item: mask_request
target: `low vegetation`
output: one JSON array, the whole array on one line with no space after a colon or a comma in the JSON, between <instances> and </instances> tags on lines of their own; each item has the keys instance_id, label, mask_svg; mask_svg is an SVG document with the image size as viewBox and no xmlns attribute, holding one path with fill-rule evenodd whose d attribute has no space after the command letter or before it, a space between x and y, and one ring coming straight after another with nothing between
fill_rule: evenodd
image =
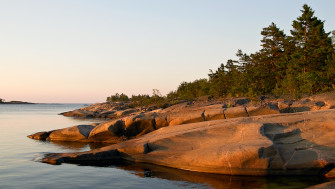
<instances>
[{"instance_id":1,"label":"low vegetation","mask_svg":"<svg viewBox=\"0 0 335 189\"><path fill-rule=\"evenodd\" d=\"M126 95L122 93L121 95L117 93L108 97L107 97L106 101L109 102L120 102L129 103L129 107L148 106L155 106L160 108L164 108L169 106L180 102L184 100L180 98L172 92L167 95L168 96L162 96L158 89L153 89L153 93L151 96L146 94L132 95L130 98Z\"/></svg>"}]
</instances>

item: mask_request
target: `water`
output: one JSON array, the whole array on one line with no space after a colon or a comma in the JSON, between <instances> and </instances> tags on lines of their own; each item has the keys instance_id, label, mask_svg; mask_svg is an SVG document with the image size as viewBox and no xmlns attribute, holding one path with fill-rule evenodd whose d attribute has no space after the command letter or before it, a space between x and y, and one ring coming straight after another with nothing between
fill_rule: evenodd
<instances>
[{"instance_id":1,"label":"water","mask_svg":"<svg viewBox=\"0 0 335 189\"><path fill-rule=\"evenodd\" d=\"M101 164L79 165L73 164L51 165L39 162L45 153L56 152L67 152L84 151L100 147L102 145L92 144L61 142L56 143L52 142L38 141L27 138L26 136L40 131L44 131L82 124L101 122L101 120L78 119L65 117L57 114L63 112L79 108L83 106L82 104L35 104L13 105L0 104L0 188L75 188L189 188L302 188L329 181L321 177L250 177L230 176L199 173L146 164L138 164L126 162L118 164Z\"/></svg>"}]
</instances>

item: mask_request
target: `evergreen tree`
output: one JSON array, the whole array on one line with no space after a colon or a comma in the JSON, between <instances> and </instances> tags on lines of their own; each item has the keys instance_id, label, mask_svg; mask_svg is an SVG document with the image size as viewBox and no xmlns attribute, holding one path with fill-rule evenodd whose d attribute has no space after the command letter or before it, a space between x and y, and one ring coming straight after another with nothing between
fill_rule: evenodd
<instances>
[{"instance_id":1,"label":"evergreen tree","mask_svg":"<svg viewBox=\"0 0 335 189\"><path fill-rule=\"evenodd\" d=\"M335 53L332 53L332 54L328 56L326 63L328 67L327 71L325 72L326 78L328 88L328 92L330 90L335 90Z\"/></svg>"},{"instance_id":2,"label":"evergreen tree","mask_svg":"<svg viewBox=\"0 0 335 189\"><path fill-rule=\"evenodd\" d=\"M250 73L250 69L252 65L252 60L250 56L250 55L247 54L242 52L243 51L239 49L236 55L238 57L238 61L236 61L238 65L237 68L239 72L238 78L235 79L237 79L237 83L239 86L239 90L241 95L244 95L250 91L254 91L251 85L252 81L250 75L253 73Z\"/></svg>"},{"instance_id":3,"label":"evergreen tree","mask_svg":"<svg viewBox=\"0 0 335 189\"><path fill-rule=\"evenodd\" d=\"M234 62L238 65L236 67L239 72L244 73L246 72L247 67L250 62L250 56L249 56L245 53L243 53L241 49L238 49L237 54L236 52L236 56L240 59L239 60Z\"/></svg>"},{"instance_id":4,"label":"evergreen tree","mask_svg":"<svg viewBox=\"0 0 335 189\"><path fill-rule=\"evenodd\" d=\"M237 96L242 95L247 91L245 89L246 83L244 83L244 76L243 72L240 71L243 70L239 61L229 59L226 64L225 68L227 69L227 72L225 76L226 80L228 92L226 95L228 94L233 96Z\"/></svg>"},{"instance_id":5,"label":"evergreen tree","mask_svg":"<svg viewBox=\"0 0 335 189\"><path fill-rule=\"evenodd\" d=\"M210 71L209 75L208 73L210 86L209 93L212 95L217 97L222 96L228 93L229 85L227 81L226 74L226 69L224 64L221 64L219 68L214 72L211 69Z\"/></svg>"},{"instance_id":6,"label":"evergreen tree","mask_svg":"<svg viewBox=\"0 0 335 189\"><path fill-rule=\"evenodd\" d=\"M252 55L253 60L254 64L253 70L254 78L259 80L257 83L255 90L264 93L270 93L275 87L278 82L282 79L285 74L285 71L287 67L286 62L284 56L285 49L285 45L287 42L286 37L283 31L278 28L274 23L270 23L272 24L265 28L264 27L261 33L263 37L261 41L262 42L261 46L264 47L259 51Z\"/></svg>"},{"instance_id":7,"label":"evergreen tree","mask_svg":"<svg viewBox=\"0 0 335 189\"><path fill-rule=\"evenodd\" d=\"M318 18L314 16L314 11L306 4L303 6L302 15L293 21L293 30L290 31L292 35L298 48L295 55L299 61L299 65L303 73L308 72L323 71L325 66L325 62L327 55L333 51L331 40L329 36L330 33L326 33L324 29L324 21L319 20Z\"/></svg>"},{"instance_id":8,"label":"evergreen tree","mask_svg":"<svg viewBox=\"0 0 335 189\"><path fill-rule=\"evenodd\" d=\"M264 61L266 66L275 69L280 66L281 59L284 52L284 46L286 37L283 31L278 28L274 23L271 23L271 25L265 28L264 27L261 33L262 36L263 34L263 39L261 40L262 44L261 46L263 47L260 51L263 56Z\"/></svg>"},{"instance_id":9,"label":"evergreen tree","mask_svg":"<svg viewBox=\"0 0 335 189\"><path fill-rule=\"evenodd\" d=\"M184 82L179 85L177 90L171 92L167 95L167 99L193 99L205 95L212 95L217 97L230 95L233 96L246 95L250 97L254 97L260 94L291 94L298 98L303 93L315 93L335 90L335 29L332 33L332 37L330 37L330 33L326 33L324 29L324 22L314 16L314 12L306 3L301 11L303 14L293 21L291 32L292 36L287 36L273 23L266 27L261 32L262 38L261 43L262 49L252 54L248 55L239 50L235 53L239 60L228 60L226 64L221 64L219 68L214 72L210 69L209 80L201 79L190 82ZM132 96L131 100L133 104L142 105L164 102L164 98L160 94L158 90L154 89L153 96L143 95ZM108 101L129 101L128 97L122 93L121 95L117 93L105 99Z\"/></svg>"}]
</instances>

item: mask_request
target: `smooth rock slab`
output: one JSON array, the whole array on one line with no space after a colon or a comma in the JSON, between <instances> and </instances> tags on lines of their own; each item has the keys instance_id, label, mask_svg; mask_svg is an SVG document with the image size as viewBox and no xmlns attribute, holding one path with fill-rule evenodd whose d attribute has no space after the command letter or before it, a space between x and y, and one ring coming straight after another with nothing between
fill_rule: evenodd
<instances>
[{"instance_id":1,"label":"smooth rock slab","mask_svg":"<svg viewBox=\"0 0 335 189\"><path fill-rule=\"evenodd\" d=\"M90 125L77 125L79 126L74 126L62 129L56 130L52 132L51 133L48 138L49 140L60 141L74 141L89 142L88 137L90 133L94 128L96 126Z\"/></svg>"},{"instance_id":2,"label":"smooth rock slab","mask_svg":"<svg viewBox=\"0 0 335 189\"><path fill-rule=\"evenodd\" d=\"M37 140L46 140L54 130L50 131L44 131L40 132L30 135L26 136L29 138Z\"/></svg>"},{"instance_id":3,"label":"smooth rock slab","mask_svg":"<svg viewBox=\"0 0 335 189\"><path fill-rule=\"evenodd\" d=\"M335 166L335 110L318 111L289 114L281 114L230 119L210 121L182 125L184 126L165 127L138 138L95 150L77 153L48 154L42 162L57 164L64 162L78 162L123 159L132 161L156 164L181 169L201 172L236 175L323 175L332 170ZM333 137L323 137L327 135Z\"/></svg>"}]
</instances>

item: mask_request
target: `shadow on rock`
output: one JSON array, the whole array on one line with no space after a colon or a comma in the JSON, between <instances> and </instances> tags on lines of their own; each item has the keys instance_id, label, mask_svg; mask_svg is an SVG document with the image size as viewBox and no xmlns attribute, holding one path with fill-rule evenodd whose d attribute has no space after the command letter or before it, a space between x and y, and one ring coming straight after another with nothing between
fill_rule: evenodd
<instances>
[{"instance_id":1,"label":"shadow on rock","mask_svg":"<svg viewBox=\"0 0 335 189\"><path fill-rule=\"evenodd\" d=\"M302 138L300 129L297 129L284 132L290 127L279 124L275 123L275 124L268 123L263 125L260 129L260 133L267 138L273 142L273 145L265 148L263 147L259 149L259 157L268 159L268 175L280 175L285 172L289 174L296 175L317 175L324 175L335 167L333 163L329 163L325 165L325 162L322 157L322 151L335 151L335 149L330 147L325 146L321 146L315 143Z\"/></svg>"}]
</instances>

